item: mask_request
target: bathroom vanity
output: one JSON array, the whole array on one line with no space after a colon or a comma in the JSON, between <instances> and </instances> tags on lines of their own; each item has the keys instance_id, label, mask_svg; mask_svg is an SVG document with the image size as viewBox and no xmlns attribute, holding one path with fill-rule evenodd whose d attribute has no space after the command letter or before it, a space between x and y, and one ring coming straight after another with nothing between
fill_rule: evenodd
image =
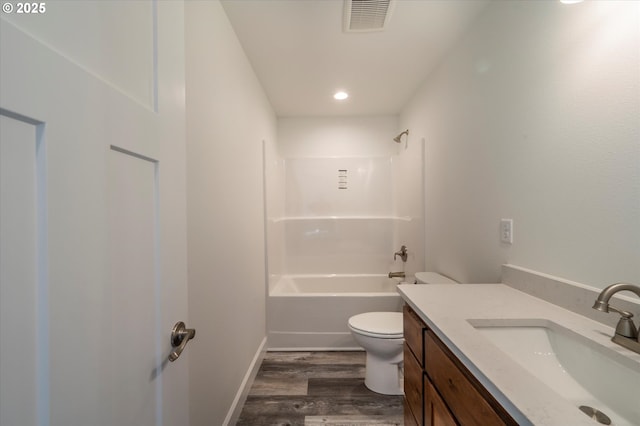
<instances>
[{"instance_id":1,"label":"bathroom vanity","mask_svg":"<svg viewBox=\"0 0 640 426\"><path fill-rule=\"evenodd\" d=\"M611 342L613 328L502 284L420 285L403 284L397 288L405 302L403 320L405 342L404 357L405 425L476 425L597 426L594 414L586 415L586 408L593 408L599 416L606 414L611 418L612 424L629 426L640 424L640 408L637 403L637 385L640 381L640 356ZM555 367L547 365L550 355L558 358L552 360Z\"/></svg>"},{"instance_id":2,"label":"bathroom vanity","mask_svg":"<svg viewBox=\"0 0 640 426\"><path fill-rule=\"evenodd\" d=\"M403 319L405 339L404 354L405 376L405 406L404 415L405 425L433 425L454 426L458 424L483 426L498 425L517 425L517 423L461 363L420 318L412 308L405 304L403 311Z\"/></svg>"}]
</instances>

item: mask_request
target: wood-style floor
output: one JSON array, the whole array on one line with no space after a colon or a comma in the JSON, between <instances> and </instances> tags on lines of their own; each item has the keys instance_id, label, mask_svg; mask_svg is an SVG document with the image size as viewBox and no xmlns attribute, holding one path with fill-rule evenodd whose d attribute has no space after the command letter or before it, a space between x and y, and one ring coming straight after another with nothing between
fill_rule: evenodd
<instances>
[{"instance_id":1,"label":"wood-style floor","mask_svg":"<svg viewBox=\"0 0 640 426\"><path fill-rule=\"evenodd\" d=\"M366 426L403 426L403 411L402 396L388 396L375 393L367 389L364 384L365 360L365 352L269 352L264 359L240 416L237 426Z\"/></svg>"}]
</instances>

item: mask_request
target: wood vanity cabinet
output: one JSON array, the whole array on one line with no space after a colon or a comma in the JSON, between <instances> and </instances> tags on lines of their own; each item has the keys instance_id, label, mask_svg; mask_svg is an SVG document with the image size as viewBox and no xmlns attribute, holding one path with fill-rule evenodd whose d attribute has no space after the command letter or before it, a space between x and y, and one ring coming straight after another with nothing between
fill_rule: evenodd
<instances>
[{"instance_id":1,"label":"wood vanity cabinet","mask_svg":"<svg viewBox=\"0 0 640 426\"><path fill-rule=\"evenodd\" d=\"M432 426L490 426L509 425L517 426L517 424L504 409L425 324L409 306L405 304L403 319L405 341L404 352L404 389L405 393L404 408L404 417L405 425Z\"/></svg>"}]
</instances>

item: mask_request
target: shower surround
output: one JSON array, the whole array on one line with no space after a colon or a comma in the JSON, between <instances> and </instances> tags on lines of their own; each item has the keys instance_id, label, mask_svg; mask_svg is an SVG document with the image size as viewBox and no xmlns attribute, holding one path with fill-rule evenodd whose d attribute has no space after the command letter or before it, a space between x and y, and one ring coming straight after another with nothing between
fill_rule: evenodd
<instances>
[{"instance_id":1,"label":"shower surround","mask_svg":"<svg viewBox=\"0 0 640 426\"><path fill-rule=\"evenodd\" d=\"M397 134L396 118L352 119L286 119L279 123L281 153L265 153L265 174L268 216L266 220L268 271L267 323L269 348L273 350L323 350L357 348L346 325L349 316L368 311L399 311L402 303L395 288L399 280L387 278L389 271L405 271L409 276L423 265L422 241L422 169L423 147L421 142L397 144L391 139ZM410 254L406 265L399 259L394 261L393 254L403 244L409 246ZM286 143L293 139L297 141L294 148Z\"/></svg>"}]
</instances>

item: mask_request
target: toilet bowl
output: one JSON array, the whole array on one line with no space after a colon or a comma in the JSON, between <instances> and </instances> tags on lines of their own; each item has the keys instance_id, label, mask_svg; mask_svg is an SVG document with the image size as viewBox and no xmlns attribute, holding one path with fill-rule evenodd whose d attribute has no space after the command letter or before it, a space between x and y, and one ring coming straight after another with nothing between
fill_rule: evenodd
<instances>
[{"instance_id":1,"label":"toilet bowl","mask_svg":"<svg viewBox=\"0 0 640 426\"><path fill-rule=\"evenodd\" d=\"M365 386L375 392L388 395L403 395L402 365L403 359L403 318L401 312L369 312L352 316L348 321L348 326L356 342L365 349L366 355ZM457 284L453 280L433 272L420 272L415 274L417 284Z\"/></svg>"},{"instance_id":2,"label":"toilet bowl","mask_svg":"<svg viewBox=\"0 0 640 426\"><path fill-rule=\"evenodd\" d=\"M403 395L402 379L400 365L403 360L403 325L402 312L370 312L353 316L348 320L348 325L356 342L366 350L365 386L375 392L387 395Z\"/></svg>"}]
</instances>

